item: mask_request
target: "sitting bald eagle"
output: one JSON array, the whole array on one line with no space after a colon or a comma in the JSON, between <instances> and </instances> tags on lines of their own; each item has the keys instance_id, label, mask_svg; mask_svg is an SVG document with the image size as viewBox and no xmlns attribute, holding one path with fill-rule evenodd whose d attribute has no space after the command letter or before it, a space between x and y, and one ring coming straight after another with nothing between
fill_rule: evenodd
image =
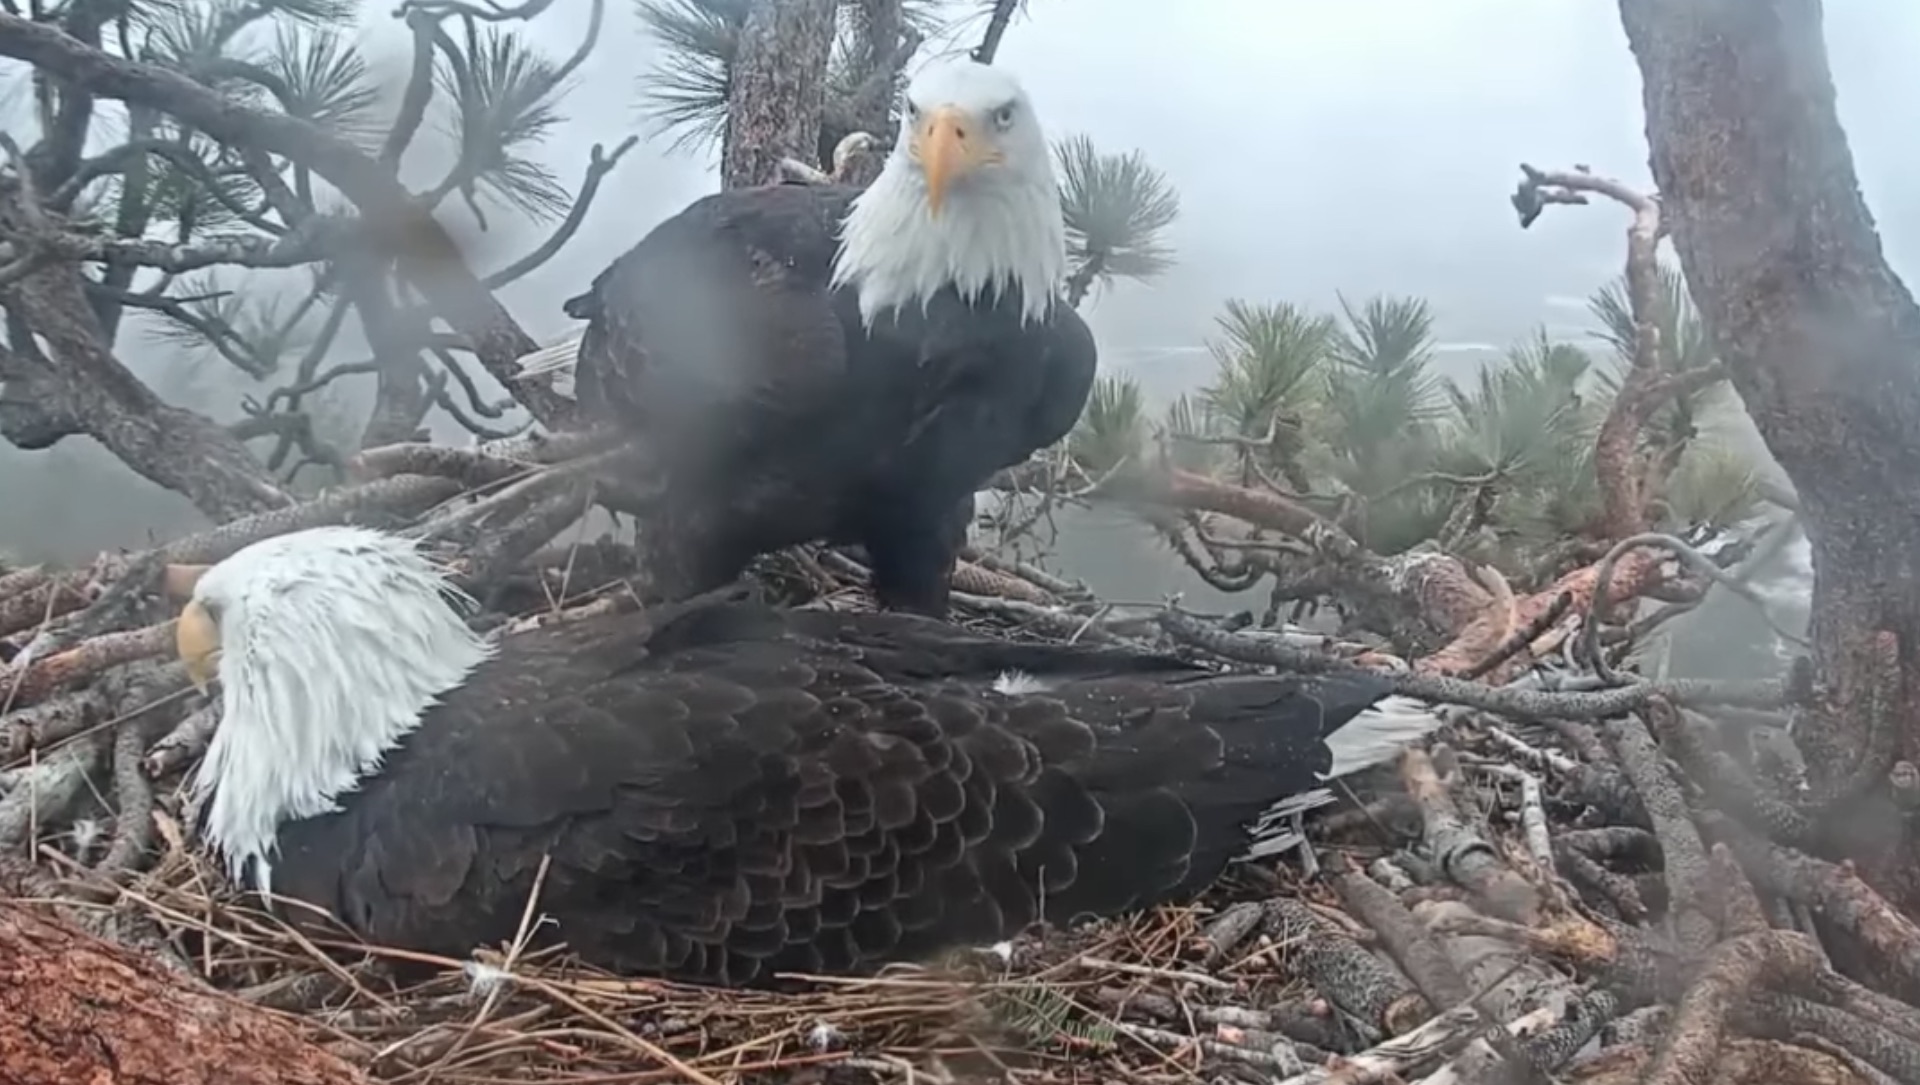
<instances>
[{"instance_id":1,"label":"sitting bald eagle","mask_svg":"<svg viewBox=\"0 0 1920 1085\"><path fill-rule=\"evenodd\" d=\"M1321 781L1385 760L1439 722L1416 702L1389 697L1386 676L1227 674L1127 649L1009 642L915 615L780 611L748 602L686 602L646 613L551 625L490 642L468 630L448 581L408 540L354 527L311 529L253 544L199 575L177 625L178 651L198 684L218 673L224 715L195 779L205 835L236 881L319 906L372 942L454 957L513 938L545 854L552 860L538 897L552 936L607 969L733 985L766 980L779 971L848 971L1010 937L1035 920L1115 914L1195 891L1278 833L1275 818L1324 801Z\"/></svg>"},{"instance_id":2,"label":"sitting bald eagle","mask_svg":"<svg viewBox=\"0 0 1920 1085\"><path fill-rule=\"evenodd\" d=\"M865 546L882 606L944 616L948 579L972 513L972 496L993 474L1066 436L1083 411L1095 373L1097 351L1089 328L1057 295L1067 268L1065 227L1047 141L1027 93L1002 69L961 60L924 69L906 88L902 133L877 180L865 190L839 185L777 184L727 191L700 200L658 226L565 307L587 323L578 343L573 388L589 417L643 432L669 466L670 488L647 534L667 550L654 556L671 595L703 590L732 580L758 554L821 538ZM523 370L553 371L573 347L567 342L523 360Z\"/></svg>"}]
</instances>

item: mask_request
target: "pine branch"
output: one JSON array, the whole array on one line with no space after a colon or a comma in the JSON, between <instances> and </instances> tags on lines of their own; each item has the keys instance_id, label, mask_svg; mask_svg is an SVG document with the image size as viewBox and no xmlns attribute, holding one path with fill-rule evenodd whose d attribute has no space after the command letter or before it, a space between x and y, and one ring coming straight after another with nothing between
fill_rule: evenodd
<instances>
[{"instance_id":1,"label":"pine branch","mask_svg":"<svg viewBox=\"0 0 1920 1085\"><path fill-rule=\"evenodd\" d=\"M238 104L174 71L113 56L50 28L10 15L0 15L0 53L84 86L97 95L145 105L177 117L225 143L283 157L326 178L360 209L367 227L361 236L397 259L403 272L419 285L437 311L469 338L487 371L515 392L539 420L553 426L571 414L570 406L543 386L511 383L517 359L538 346L467 267L455 242L431 216L423 213L387 167L358 148L311 122Z\"/></svg>"},{"instance_id":2,"label":"pine branch","mask_svg":"<svg viewBox=\"0 0 1920 1085\"><path fill-rule=\"evenodd\" d=\"M407 16L417 12L438 18L453 15L489 22L531 19L545 12L554 0L531 0L514 7L505 7L489 2L484 5L469 4L455 0L405 0L398 10Z\"/></svg>"},{"instance_id":3,"label":"pine branch","mask_svg":"<svg viewBox=\"0 0 1920 1085\"><path fill-rule=\"evenodd\" d=\"M94 235L65 230L31 239L46 259L68 261L99 261L117 266L152 268L176 274L227 264L259 269L297 267L327 258L344 240L362 237L353 220L336 216L314 216L283 236L233 235L211 238L192 243L174 244L135 237Z\"/></svg>"},{"instance_id":4,"label":"pine branch","mask_svg":"<svg viewBox=\"0 0 1920 1085\"><path fill-rule=\"evenodd\" d=\"M190 330L204 343L212 346L221 357L249 376L258 379L269 375L276 361L263 355L228 322L215 316L195 312L180 299L163 295L146 294L89 285L88 294L93 297L110 296L116 305L133 307L161 314L167 319Z\"/></svg>"}]
</instances>

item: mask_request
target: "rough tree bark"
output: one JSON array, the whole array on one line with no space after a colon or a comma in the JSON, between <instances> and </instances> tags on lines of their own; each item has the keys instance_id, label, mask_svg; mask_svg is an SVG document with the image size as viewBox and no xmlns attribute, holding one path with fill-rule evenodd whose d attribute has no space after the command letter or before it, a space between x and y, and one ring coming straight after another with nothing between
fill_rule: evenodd
<instances>
[{"instance_id":1,"label":"rough tree bark","mask_svg":"<svg viewBox=\"0 0 1920 1085\"><path fill-rule=\"evenodd\" d=\"M0 1081L20 1085L367 1085L361 1071L302 1038L290 1025L266 1011L187 984L144 955L109 944L40 915L21 904L0 900Z\"/></svg>"},{"instance_id":2,"label":"rough tree bark","mask_svg":"<svg viewBox=\"0 0 1920 1085\"><path fill-rule=\"evenodd\" d=\"M1920 403L1920 308L1885 260L1839 121L1817 0L1619 0L1623 24L1643 76L1651 164L1668 228L1683 261L1692 294L1757 428L1797 488L1815 567L1813 627L1820 704L1798 731L1814 776L1832 782L1869 770L1876 785L1846 820L1850 827L1887 826L1886 833L1857 833L1853 847L1875 883L1920 914L1920 841L1897 839L1899 817L1875 816L1892 759L1920 757ZM1887 693L1884 656L1860 649L1880 630L1897 637L1897 693Z\"/></svg>"},{"instance_id":3,"label":"rough tree bark","mask_svg":"<svg viewBox=\"0 0 1920 1085\"><path fill-rule=\"evenodd\" d=\"M0 359L0 373L13 397L16 382L37 399L23 415L46 427L48 419L59 419L64 426L28 436L28 444L45 446L72 432L88 433L140 475L184 495L204 514L218 522L291 503L241 443L203 415L166 404L114 357L94 310L87 300L76 264L52 259L0 290L0 300L45 343L46 359L29 356L30 343ZM0 223L17 223L21 212L18 193L0 194Z\"/></svg>"},{"instance_id":4,"label":"rough tree bark","mask_svg":"<svg viewBox=\"0 0 1920 1085\"><path fill-rule=\"evenodd\" d=\"M785 156L808 162L816 156L826 95L826 77L837 12L837 0L755 0L742 27L732 68L722 159L722 185L729 189L771 183L779 178L779 161Z\"/></svg>"},{"instance_id":5,"label":"rough tree bark","mask_svg":"<svg viewBox=\"0 0 1920 1085\"><path fill-rule=\"evenodd\" d=\"M388 266L383 261L355 254L342 260L342 295L351 300L368 343L379 365L374 407L358 441L358 448L372 448L422 439L423 421L433 405L423 381L426 372L417 343L397 323L395 304L386 287Z\"/></svg>"}]
</instances>

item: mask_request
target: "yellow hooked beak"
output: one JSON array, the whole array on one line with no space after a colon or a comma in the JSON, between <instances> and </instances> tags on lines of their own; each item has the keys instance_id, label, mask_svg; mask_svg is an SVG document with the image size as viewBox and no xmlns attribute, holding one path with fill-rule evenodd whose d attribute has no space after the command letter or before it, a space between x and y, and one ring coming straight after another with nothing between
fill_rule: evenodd
<instances>
[{"instance_id":1,"label":"yellow hooked beak","mask_svg":"<svg viewBox=\"0 0 1920 1085\"><path fill-rule=\"evenodd\" d=\"M198 690L205 694L215 674L219 650L219 634L213 619L198 601L187 604L176 625L176 648L191 681Z\"/></svg>"},{"instance_id":2,"label":"yellow hooked beak","mask_svg":"<svg viewBox=\"0 0 1920 1085\"><path fill-rule=\"evenodd\" d=\"M926 179L929 211L935 216L939 214L949 186L980 167L1000 162L1001 154L991 146L979 121L958 107L944 106L929 113L915 129L912 139L912 153L922 164Z\"/></svg>"}]
</instances>

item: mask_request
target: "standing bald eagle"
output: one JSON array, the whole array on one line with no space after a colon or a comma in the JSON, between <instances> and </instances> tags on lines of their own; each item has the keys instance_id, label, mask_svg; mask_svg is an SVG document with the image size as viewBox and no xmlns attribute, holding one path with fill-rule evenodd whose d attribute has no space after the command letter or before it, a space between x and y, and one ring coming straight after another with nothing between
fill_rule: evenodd
<instances>
[{"instance_id":1,"label":"standing bald eagle","mask_svg":"<svg viewBox=\"0 0 1920 1085\"><path fill-rule=\"evenodd\" d=\"M1236 856L1266 849L1282 816L1325 800L1320 781L1385 760L1439 722L1416 702L1390 697L1385 676L1220 674L1173 659L1121 649L1009 642L915 615L778 611L752 603L692 601L635 616L563 623L487 641L470 631L442 574L406 540L359 528L317 528L252 544L199 576L177 625L179 655L202 688L217 672L224 715L195 779L205 834L235 880L324 908L370 941L454 957L512 938L545 854L552 856L538 904L571 949L606 968L733 985L766 980L778 971L847 971L1011 936L1033 921L1118 913L1201 889Z\"/></svg>"},{"instance_id":2,"label":"standing bald eagle","mask_svg":"<svg viewBox=\"0 0 1920 1085\"><path fill-rule=\"evenodd\" d=\"M941 616L947 609L947 581L972 514L972 494L994 474L1067 435L1083 411L1096 370L1096 346L1087 325L1057 296L1067 268L1065 224L1046 139L1029 97L1005 70L961 60L924 69L906 89L903 131L877 180L865 190L839 185L779 184L720 192L663 222L565 307L587 323L579 341L573 387L588 416L644 432L668 466L671 483L649 537L665 546L662 575L684 593L725 584L761 553L821 538L864 545L881 605ZM523 362L524 369L552 370L568 344Z\"/></svg>"}]
</instances>

